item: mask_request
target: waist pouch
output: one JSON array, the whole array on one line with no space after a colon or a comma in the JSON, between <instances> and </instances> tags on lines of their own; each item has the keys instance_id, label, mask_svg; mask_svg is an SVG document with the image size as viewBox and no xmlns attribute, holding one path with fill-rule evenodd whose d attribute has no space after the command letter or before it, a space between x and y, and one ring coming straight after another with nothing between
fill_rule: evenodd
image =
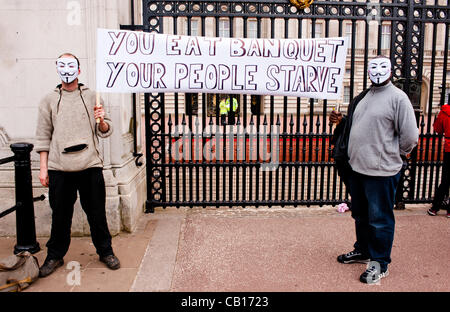
<instances>
[{"instance_id":1,"label":"waist pouch","mask_svg":"<svg viewBox=\"0 0 450 312\"><path fill-rule=\"evenodd\" d=\"M84 144L79 144L67 147L61 152L63 153L68 153L81 151L87 148L88 145L83 143Z\"/></svg>"}]
</instances>

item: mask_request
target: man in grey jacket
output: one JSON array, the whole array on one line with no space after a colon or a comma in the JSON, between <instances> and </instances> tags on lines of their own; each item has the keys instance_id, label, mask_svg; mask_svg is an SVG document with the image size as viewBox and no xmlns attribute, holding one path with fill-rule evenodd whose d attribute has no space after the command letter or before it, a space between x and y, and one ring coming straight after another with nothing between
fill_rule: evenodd
<instances>
[{"instance_id":1,"label":"man in grey jacket","mask_svg":"<svg viewBox=\"0 0 450 312\"><path fill-rule=\"evenodd\" d=\"M101 261L105 263L110 269L118 269L120 264L111 247L111 237L107 223L105 209L105 184L103 176L103 159L98 138L108 137L112 132L112 125L103 108L103 102L100 106L96 105L96 93L77 81L80 73L80 64L78 59L69 52L60 56L56 62L57 71L61 79L62 83L40 101L36 135L36 150L40 155L40 181L42 185L49 188L49 200L52 211L52 225L50 238L47 244L48 252L46 259L40 270L40 277L48 276L64 263L63 258L67 252L70 244L71 228L74 205L79 191L81 205L87 216L94 245Z\"/></svg>"},{"instance_id":2,"label":"man in grey jacket","mask_svg":"<svg viewBox=\"0 0 450 312\"><path fill-rule=\"evenodd\" d=\"M400 179L403 162L418 142L418 130L412 105L407 95L401 90L393 85L390 80L392 76L390 60L383 56L379 56L369 61L368 74L372 82L371 88L359 101L352 106L353 114L351 120L347 152L348 156L348 162L351 168L349 183L352 216L355 220L356 240L353 251L339 256L337 260L342 263L369 263L367 269L360 277L360 281L366 283L375 283L387 275L394 235L395 220L393 210L395 199L395 192ZM334 123L348 122L340 112L333 111L330 116L330 121Z\"/></svg>"}]
</instances>

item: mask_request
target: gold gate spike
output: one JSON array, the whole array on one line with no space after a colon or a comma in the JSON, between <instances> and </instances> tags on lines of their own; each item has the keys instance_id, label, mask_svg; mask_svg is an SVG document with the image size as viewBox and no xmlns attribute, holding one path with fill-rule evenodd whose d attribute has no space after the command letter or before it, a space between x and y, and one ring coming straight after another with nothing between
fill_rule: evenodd
<instances>
[{"instance_id":1,"label":"gold gate spike","mask_svg":"<svg viewBox=\"0 0 450 312\"><path fill-rule=\"evenodd\" d=\"M315 0L290 0L291 4L292 4L298 8L299 9L304 9L309 7L314 1Z\"/></svg>"}]
</instances>

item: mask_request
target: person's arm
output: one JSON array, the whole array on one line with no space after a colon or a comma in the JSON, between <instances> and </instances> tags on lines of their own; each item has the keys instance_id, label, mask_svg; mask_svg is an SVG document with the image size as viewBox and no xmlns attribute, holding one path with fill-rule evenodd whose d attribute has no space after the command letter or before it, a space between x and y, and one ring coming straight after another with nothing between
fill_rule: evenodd
<instances>
[{"instance_id":1,"label":"person's arm","mask_svg":"<svg viewBox=\"0 0 450 312\"><path fill-rule=\"evenodd\" d=\"M48 167L48 153L47 151L43 151L39 153L40 155L40 169L39 178L41 183L44 187L48 187L49 186Z\"/></svg>"},{"instance_id":2,"label":"person's arm","mask_svg":"<svg viewBox=\"0 0 450 312\"><path fill-rule=\"evenodd\" d=\"M111 121L108 117L105 110L104 111L104 106L103 99L100 99L101 106L100 107L94 106L94 117L95 119L99 118L100 122L96 125L98 131L97 132L98 136L102 138L106 138L112 134L112 125Z\"/></svg>"},{"instance_id":3,"label":"person's arm","mask_svg":"<svg viewBox=\"0 0 450 312\"><path fill-rule=\"evenodd\" d=\"M340 122L341 122L343 118L343 114L339 111L333 110L330 115L329 119L331 123L336 123L338 126Z\"/></svg>"},{"instance_id":4,"label":"person's arm","mask_svg":"<svg viewBox=\"0 0 450 312\"><path fill-rule=\"evenodd\" d=\"M102 133L106 133L109 129L109 127L108 123L105 122L105 111L103 107L103 105L99 106L95 106L94 109L94 117L97 121L98 118L100 121L98 124L98 128Z\"/></svg>"},{"instance_id":5,"label":"person's arm","mask_svg":"<svg viewBox=\"0 0 450 312\"><path fill-rule=\"evenodd\" d=\"M44 187L48 187L49 180L48 177L48 158L53 131L53 126L51 116L51 112L49 99L44 98L39 105L37 125L36 132L36 138L35 151L40 154L40 167L39 178L41 183Z\"/></svg>"},{"instance_id":6,"label":"person's arm","mask_svg":"<svg viewBox=\"0 0 450 312\"><path fill-rule=\"evenodd\" d=\"M101 108L96 109L94 115L95 119L100 118L100 121L98 125L98 130L99 128L100 132L104 133L108 132L110 128L108 123L106 122L105 121L105 113L103 107L99 107Z\"/></svg>"},{"instance_id":7,"label":"person's arm","mask_svg":"<svg viewBox=\"0 0 450 312\"><path fill-rule=\"evenodd\" d=\"M419 136L419 131L416 124L416 120L414 112L412 105L409 100L405 97L399 101L401 101L398 106L397 117L397 128L396 130L399 136L399 142L400 154L404 156L410 153L417 144Z\"/></svg>"}]
</instances>

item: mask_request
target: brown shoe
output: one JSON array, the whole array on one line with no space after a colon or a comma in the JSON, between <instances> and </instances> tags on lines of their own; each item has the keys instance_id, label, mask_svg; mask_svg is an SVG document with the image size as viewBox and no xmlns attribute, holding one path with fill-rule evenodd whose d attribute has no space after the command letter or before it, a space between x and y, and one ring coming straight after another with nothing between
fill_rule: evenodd
<instances>
[{"instance_id":1,"label":"brown shoe","mask_svg":"<svg viewBox=\"0 0 450 312\"><path fill-rule=\"evenodd\" d=\"M51 259L49 260L45 260L44 264L40 267L39 272L39 277L45 277L49 275L55 271L58 268L64 264L64 263L63 259Z\"/></svg>"},{"instance_id":2,"label":"brown shoe","mask_svg":"<svg viewBox=\"0 0 450 312\"><path fill-rule=\"evenodd\" d=\"M107 255L109 256L101 257L100 256L100 261L106 264L107 267L112 270L116 270L120 268L120 262L118 258L114 255Z\"/></svg>"}]
</instances>

